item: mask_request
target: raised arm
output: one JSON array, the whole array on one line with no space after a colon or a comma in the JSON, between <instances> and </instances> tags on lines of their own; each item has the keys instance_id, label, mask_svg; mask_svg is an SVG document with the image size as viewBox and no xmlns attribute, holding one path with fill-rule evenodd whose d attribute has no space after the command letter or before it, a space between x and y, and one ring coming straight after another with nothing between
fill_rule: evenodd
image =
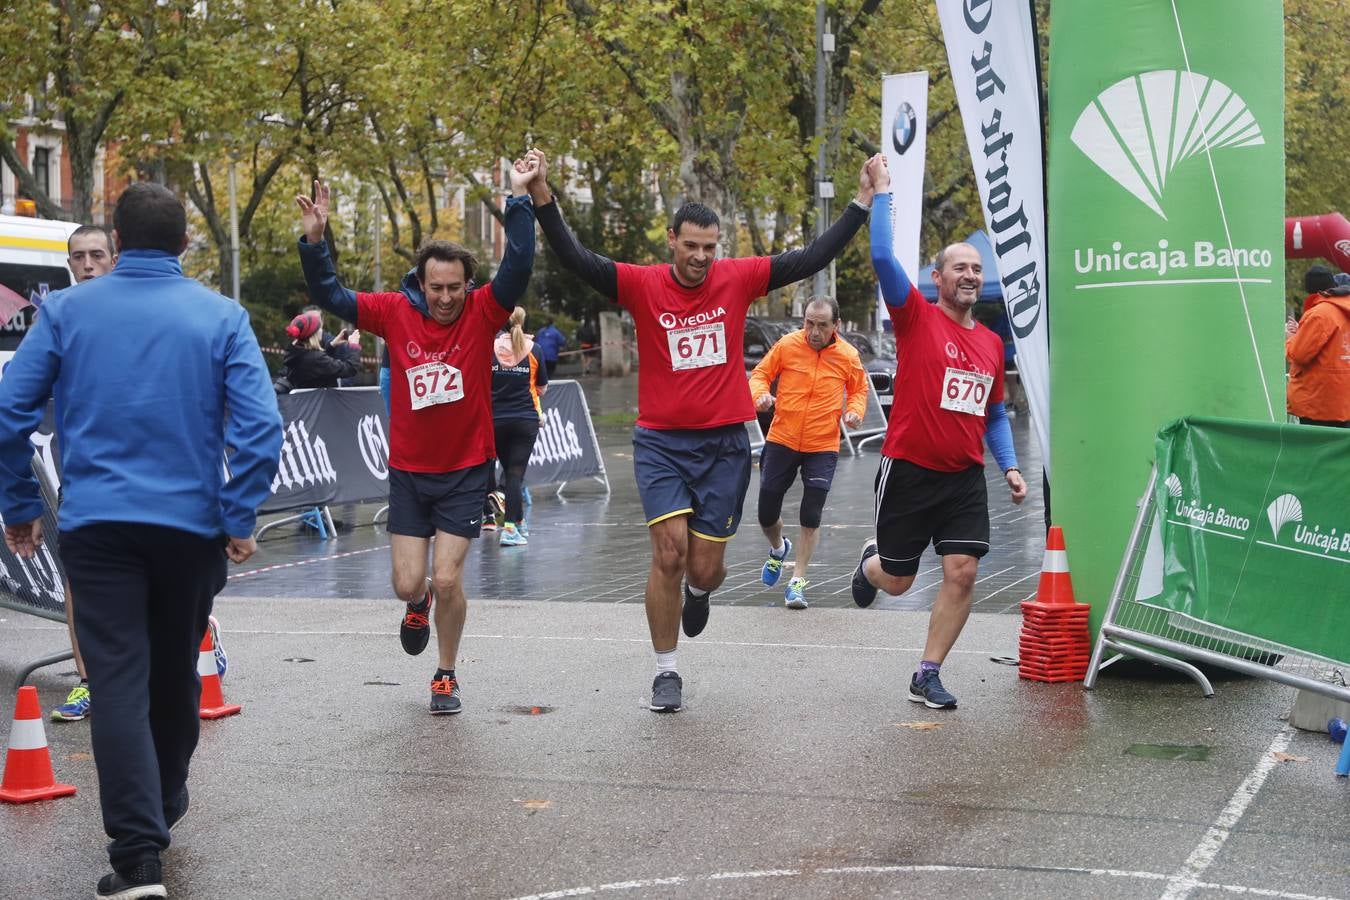
<instances>
[{"instance_id":1,"label":"raised arm","mask_svg":"<svg viewBox=\"0 0 1350 900\"><path fill-rule=\"evenodd\" d=\"M885 302L890 306L900 307L905 304L912 291L912 285L907 275L894 256L893 247L890 177L884 155L879 162L873 164L873 178L876 188L874 203L875 214L872 218L870 233L870 247L872 264L877 275Z\"/></svg>"},{"instance_id":2,"label":"raised arm","mask_svg":"<svg viewBox=\"0 0 1350 900\"><path fill-rule=\"evenodd\" d=\"M303 271L311 300L317 305L351 323L357 324L357 305L355 293L341 285L324 237L329 215L330 189L317 179L314 183L314 199L298 194L295 199L301 210L302 235L298 247Z\"/></svg>"},{"instance_id":3,"label":"raised arm","mask_svg":"<svg viewBox=\"0 0 1350 900\"><path fill-rule=\"evenodd\" d=\"M870 158L860 173L858 193L836 221L821 235L805 247L779 254L771 258L768 289L773 290L809 277L827 266L842 250L867 220L874 192L869 167L871 163Z\"/></svg>"},{"instance_id":4,"label":"raised arm","mask_svg":"<svg viewBox=\"0 0 1350 900\"><path fill-rule=\"evenodd\" d=\"M534 223L534 208L527 189L537 170L539 162L528 155L525 159L517 161L510 169L512 193L506 204L504 229L507 249L492 281L492 292L498 303L508 311L513 310L527 288L533 265L535 250Z\"/></svg>"},{"instance_id":5,"label":"raised arm","mask_svg":"<svg viewBox=\"0 0 1350 900\"><path fill-rule=\"evenodd\" d=\"M565 223L557 203L547 185L547 160L542 151L533 148L525 158L527 163L532 160L536 163L534 175L528 185L537 218L546 240L564 268L577 274L593 288L612 301L618 302L617 269L613 261L584 247Z\"/></svg>"}]
</instances>

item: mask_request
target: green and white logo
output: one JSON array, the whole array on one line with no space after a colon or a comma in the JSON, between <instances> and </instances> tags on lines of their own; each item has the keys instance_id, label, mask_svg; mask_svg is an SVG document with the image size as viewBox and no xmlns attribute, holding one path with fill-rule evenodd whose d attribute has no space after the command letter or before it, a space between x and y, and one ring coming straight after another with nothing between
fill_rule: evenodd
<instances>
[{"instance_id":1,"label":"green and white logo","mask_svg":"<svg viewBox=\"0 0 1350 900\"><path fill-rule=\"evenodd\" d=\"M1302 505L1299 499L1293 494L1283 494L1275 499L1267 508L1267 515L1273 535L1277 540L1282 526L1290 521L1301 522L1303 515Z\"/></svg>"},{"instance_id":2,"label":"green and white logo","mask_svg":"<svg viewBox=\"0 0 1350 900\"><path fill-rule=\"evenodd\" d=\"M1095 165L1166 221L1163 199L1168 177L1178 165L1207 150L1248 147L1264 144L1261 128L1241 97L1218 79L1179 70L1157 70L1122 79L1101 92L1080 114L1072 130L1070 139Z\"/></svg>"}]
</instances>

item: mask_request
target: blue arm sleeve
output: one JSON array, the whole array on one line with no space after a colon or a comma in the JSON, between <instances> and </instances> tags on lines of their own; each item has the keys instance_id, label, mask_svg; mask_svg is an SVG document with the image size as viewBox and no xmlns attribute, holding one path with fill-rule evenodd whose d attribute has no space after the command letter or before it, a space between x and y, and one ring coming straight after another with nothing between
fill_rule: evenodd
<instances>
[{"instance_id":1,"label":"blue arm sleeve","mask_svg":"<svg viewBox=\"0 0 1350 900\"><path fill-rule=\"evenodd\" d=\"M501 264L492 280L493 294L500 305L509 311L513 310L526 290L531 274L535 251L534 214L532 201L528 195L509 197L506 206L504 231L507 244Z\"/></svg>"},{"instance_id":2,"label":"blue arm sleeve","mask_svg":"<svg viewBox=\"0 0 1350 900\"><path fill-rule=\"evenodd\" d=\"M0 383L0 515L5 521L17 524L29 522L41 516L43 508L39 487L31 468L33 452L30 436L41 422L45 405L60 369L60 358L50 315L40 315L11 360Z\"/></svg>"},{"instance_id":3,"label":"blue arm sleeve","mask_svg":"<svg viewBox=\"0 0 1350 900\"><path fill-rule=\"evenodd\" d=\"M302 235L299 241L298 246L302 267L309 295L313 303L349 322L357 325L357 305L355 293L340 284L326 241L310 245Z\"/></svg>"},{"instance_id":4,"label":"blue arm sleeve","mask_svg":"<svg viewBox=\"0 0 1350 900\"><path fill-rule=\"evenodd\" d=\"M879 281L884 300L889 306L900 307L904 305L912 289L910 280L894 256L891 217L891 193L878 193L874 196L870 230L871 259Z\"/></svg>"},{"instance_id":5,"label":"blue arm sleeve","mask_svg":"<svg viewBox=\"0 0 1350 900\"><path fill-rule=\"evenodd\" d=\"M988 446L1001 470L1005 472L1011 468L1018 467L1010 425L1003 402L990 404L987 413L988 420L985 438Z\"/></svg>"},{"instance_id":6,"label":"blue arm sleeve","mask_svg":"<svg viewBox=\"0 0 1350 900\"><path fill-rule=\"evenodd\" d=\"M227 535L233 537L251 536L256 520L256 510L269 496L271 483L277 472L282 441L282 422L271 381L246 313L241 310L238 325L225 359L225 392L229 415L225 437L226 445L234 450L229 462L231 476L221 489L221 507Z\"/></svg>"}]
</instances>

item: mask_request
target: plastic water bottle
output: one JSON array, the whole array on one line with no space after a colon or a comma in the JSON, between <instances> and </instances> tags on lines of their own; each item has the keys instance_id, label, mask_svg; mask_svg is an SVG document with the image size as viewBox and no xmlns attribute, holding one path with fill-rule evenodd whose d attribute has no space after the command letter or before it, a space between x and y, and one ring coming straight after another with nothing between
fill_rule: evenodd
<instances>
[{"instance_id":1,"label":"plastic water bottle","mask_svg":"<svg viewBox=\"0 0 1350 900\"><path fill-rule=\"evenodd\" d=\"M1339 744L1346 742L1347 730L1347 724L1345 720L1339 717L1334 717L1328 720L1327 729L1331 741Z\"/></svg>"}]
</instances>

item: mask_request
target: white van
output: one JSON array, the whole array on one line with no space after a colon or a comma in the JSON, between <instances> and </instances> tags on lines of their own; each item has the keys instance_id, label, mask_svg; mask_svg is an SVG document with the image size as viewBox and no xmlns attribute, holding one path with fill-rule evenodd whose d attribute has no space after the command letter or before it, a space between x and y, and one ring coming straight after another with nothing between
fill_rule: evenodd
<instances>
[{"instance_id":1,"label":"white van","mask_svg":"<svg viewBox=\"0 0 1350 900\"><path fill-rule=\"evenodd\" d=\"M22 216L0 215L0 283L26 299L35 293L41 295L74 284L74 277L67 264L69 235L80 226L76 223L39 219ZM0 373L10 359L32 322L34 309L28 306L0 327Z\"/></svg>"}]
</instances>

